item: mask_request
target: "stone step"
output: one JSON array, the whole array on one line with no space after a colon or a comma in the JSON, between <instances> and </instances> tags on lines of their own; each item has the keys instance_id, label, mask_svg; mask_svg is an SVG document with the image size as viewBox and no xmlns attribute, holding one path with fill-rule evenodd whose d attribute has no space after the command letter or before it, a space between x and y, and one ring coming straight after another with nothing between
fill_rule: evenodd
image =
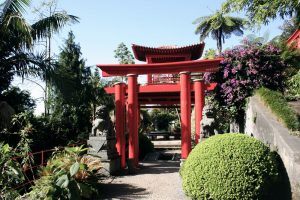
<instances>
[{"instance_id":1,"label":"stone step","mask_svg":"<svg viewBox=\"0 0 300 200\"><path fill-rule=\"evenodd\" d=\"M153 145L154 143L154 148L157 149L181 149L181 140L162 140L158 141L152 141Z\"/></svg>"}]
</instances>

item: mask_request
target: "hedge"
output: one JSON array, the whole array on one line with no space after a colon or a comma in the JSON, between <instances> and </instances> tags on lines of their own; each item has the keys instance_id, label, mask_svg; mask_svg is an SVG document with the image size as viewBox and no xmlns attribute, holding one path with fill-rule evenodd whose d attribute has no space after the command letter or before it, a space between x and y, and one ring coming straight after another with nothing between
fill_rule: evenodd
<instances>
[{"instance_id":1,"label":"hedge","mask_svg":"<svg viewBox=\"0 0 300 200\"><path fill-rule=\"evenodd\" d=\"M213 136L197 145L190 154L182 167L180 172L183 183L183 187L185 194L193 199L211 199L218 200L235 199L240 200L247 199L270 199L273 187L278 186L279 175L277 154L270 152L270 149L261 142L251 137L241 134L234 134L232 133Z\"/></svg>"},{"instance_id":2,"label":"hedge","mask_svg":"<svg viewBox=\"0 0 300 200\"><path fill-rule=\"evenodd\" d=\"M293 131L298 131L300 126L299 121L297 115L295 112L288 104L281 93L276 91L271 90L266 88L261 88L256 91L256 93L278 118L280 122L281 122L289 129Z\"/></svg>"}]
</instances>

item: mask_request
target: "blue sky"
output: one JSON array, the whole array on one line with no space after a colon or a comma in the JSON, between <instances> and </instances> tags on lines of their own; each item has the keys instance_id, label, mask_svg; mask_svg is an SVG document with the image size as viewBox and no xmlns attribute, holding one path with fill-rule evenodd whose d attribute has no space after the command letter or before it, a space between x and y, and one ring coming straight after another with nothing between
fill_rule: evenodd
<instances>
[{"instance_id":1,"label":"blue sky","mask_svg":"<svg viewBox=\"0 0 300 200\"><path fill-rule=\"evenodd\" d=\"M199 43L199 36L194 34L196 26L192 23L196 18L212 14L219 9L223 0L123 0L92 0L86 1L72 0L58 0L57 10L64 10L71 14L80 17L80 23L66 27L61 33L55 35L52 41L53 49L52 53L57 55L61 46L69 31L72 30L76 36L75 40L80 44L83 58L85 58L87 66L103 63L117 63L113 52L122 41L129 47L132 43L149 46L175 45L182 46ZM275 20L267 26L262 26L260 30L255 32L256 36L261 36L268 30L270 34L270 39L282 32L277 28L282 24L282 20ZM24 89L29 89L34 99L36 99L43 96L42 90L37 86L29 82L21 83L15 80L15 84ZM229 39L227 39L224 45L224 49L239 44L243 37L237 37L233 36ZM206 45L205 50L212 48L216 49L216 42L208 37L205 41ZM40 100L35 113L39 113L43 111L43 105ZM28 17L31 22L37 17L28 10ZM42 1L38 0L33 0L33 6L37 6ZM246 31L245 36L254 32ZM239 16L243 17L243 13L240 13Z\"/></svg>"},{"instance_id":2,"label":"blue sky","mask_svg":"<svg viewBox=\"0 0 300 200\"><path fill-rule=\"evenodd\" d=\"M223 0L128 0L124 1L120 0L92 0L86 1L72 0L59 0L57 8L65 10L70 14L77 15L80 19L80 23L66 27L64 31L54 37L53 44L57 47L61 46L63 39L67 37L67 32L73 29L77 42L79 42L82 48L83 57L87 59L87 65L93 65L97 63L116 63L117 61L114 57L114 51L117 47L119 43L124 42L129 48L132 43L149 46L175 45L182 46L192 44L199 42L199 36L194 34L196 26L192 22L198 17L212 14L220 7ZM277 20L255 33L261 35L268 30L271 38L280 33L279 26L282 22ZM238 44L242 37L237 37L233 36L225 42L224 47L231 47ZM212 48L216 48L216 42L208 37L205 41L206 45L205 49ZM58 54L58 48L54 48L54 53ZM251 33L251 31L246 31L245 35ZM35 0L34 6L40 1Z\"/></svg>"}]
</instances>

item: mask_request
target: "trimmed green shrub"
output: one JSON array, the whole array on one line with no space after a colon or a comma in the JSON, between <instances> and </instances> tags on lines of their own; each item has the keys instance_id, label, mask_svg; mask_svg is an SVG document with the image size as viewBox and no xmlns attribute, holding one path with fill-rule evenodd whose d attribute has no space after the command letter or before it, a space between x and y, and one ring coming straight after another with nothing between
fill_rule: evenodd
<instances>
[{"instance_id":1,"label":"trimmed green shrub","mask_svg":"<svg viewBox=\"0 0 300 200\"><path fill-rule=\"evenodd\" d=\"M300 127L297 115L288 104L281 93L276 91L273 91L269 89L265 88L261 88L255 92L258 94L264 102L272 111L287 128L293 131L295 131L299 130L299 126Z\"/></svg>"},{"instance_id":2,"label":"trimmed green shrub","mask_svg":"<svg viewBox=\"0 0 300 200\"><path fill-rule=\"evenodd\" d=\"M225 200L230 199L242 200L257 199L268 199L272 186L276 186L279 179L277 158L275 153L270 152L270 149L261 142L244 134L238 134L233 133L213 136L197 145L190 154L181 169L181 175L183 183L183 187L185 194L193 199Z\"/></svg>"}]
</instances>

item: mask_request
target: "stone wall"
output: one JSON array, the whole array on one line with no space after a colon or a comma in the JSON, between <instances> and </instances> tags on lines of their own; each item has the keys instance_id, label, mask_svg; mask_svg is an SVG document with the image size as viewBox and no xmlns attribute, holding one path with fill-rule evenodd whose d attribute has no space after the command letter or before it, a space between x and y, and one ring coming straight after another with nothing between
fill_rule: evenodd
<instances>
[{"instance_id":1,"label":"stone wall","mask_svg":"<svg viewBox=\"0 0 300 200\"><path fill-rule=\"evenodd\" d=\"M300 138L295 136L291 136L288 129L283 126L277 121L275 116L271 112L261 101L258 96L255 96L250 98L248 106L246 113L246 119L245 132L250 135L260 140L266 144L272 148L270 149L276 150L280 156L283 162L287 172L291 186L293 199L300 199Z\"/></svg>"}]
</instances>

